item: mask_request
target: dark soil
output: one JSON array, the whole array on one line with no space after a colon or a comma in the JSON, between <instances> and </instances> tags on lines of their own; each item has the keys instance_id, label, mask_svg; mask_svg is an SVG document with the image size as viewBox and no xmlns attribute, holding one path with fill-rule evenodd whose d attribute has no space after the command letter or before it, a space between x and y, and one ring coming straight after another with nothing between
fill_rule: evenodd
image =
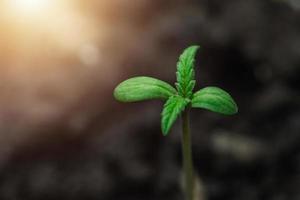
<instances>
[{"instance_id":1,"label":"dark soil","mask_svg":"<svg viewBox=\"0 0 300 200\"><path fill-rule=\"evenodd\" d=\"M8 122L0 123L1 146L0 161L0 200L7 200L131 200L153 200L166 199L179 200L183 199L180 187L181 167L180 122L176 123L168 137L162 137L160 129L160 114L163 103L154 101L130 104L122 104L115 101L112 96L113 89L120 81L131 76L144 75L154 76L173 83L175 77L175 66L177 57L183 48L191 44L198 44L202 47L197 58L197 88L212 85L220 86L230 92L239 104L239 114L231 117L221 116L201 110L193 110L191 124L193 136L193 152L195 168L198 174L204 200L300 200L300 100L299 96L300 48L300 7L298 1L288 0L257 0L245 1L239 0L219 1L215 0L137 1L122 1L114 0L108 2L105 19L110 22L110 30L123 31L112 34L107 45L96 44L108 52L104 62L113 61L116 67L110 69L119 71L114 75L106 74L113 79L104 83L97 81L95 76L90 88L78 94L78 100L64 109L60 116L41 124L16 122L13 114ZM102 17L96 8L88 3L82 3L94 19ZM25 115L23 119L32 120Z\"/></svg>"}]
</instances>

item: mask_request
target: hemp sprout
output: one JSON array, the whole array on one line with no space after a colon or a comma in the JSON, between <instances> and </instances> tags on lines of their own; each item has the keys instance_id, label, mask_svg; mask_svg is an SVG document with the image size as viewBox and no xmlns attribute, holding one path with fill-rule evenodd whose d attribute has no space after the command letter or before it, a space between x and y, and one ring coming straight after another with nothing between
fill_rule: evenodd
<instances>
[{"instance_id":1,"label":"hemp sprout","mask_svg":"<svg viewBox=\"0 0 300 200\"><path fill-rule=\"evenodd\" d=\"M190 131L189 124L189 110L192 108L200 108L227 115L232 115L237 113L238 109L237 105L231 96L225 91L217 87L206 87L196 92L192 92L196 84L195 77L195 73L194 69L196 52L200 47L195 45L187 48L181 55L177 64L177 70L176 74L177 80L175 84L175 88L163 81L150 77L141 76L128 79L119 84L114 91L114 97L121 102L133 102L154 99L159 99L166 100L161 116L161 129L164 136L167 136L172 126L180 115L182 119L182 148L184 175L184 191L186 200L194 200L194 179Z\"/></svg>"}]
</instances>

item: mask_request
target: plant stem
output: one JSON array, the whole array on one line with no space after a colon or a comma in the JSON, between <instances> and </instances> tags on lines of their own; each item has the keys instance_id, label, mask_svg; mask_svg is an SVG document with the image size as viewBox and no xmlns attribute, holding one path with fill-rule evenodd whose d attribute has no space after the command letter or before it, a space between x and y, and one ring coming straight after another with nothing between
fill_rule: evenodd
<instances>
[{"instance_id":1,"label":"plant stem","mask_svg":"<svg viewBox=\"0 0 300 200\"><path fill-rule=\"evenodd\" d=\"M191 139L189 123L189 109L186 109L182 114L182 145L183 159L184 179L184 186L183 184L185 196L185 200L193 200L194 198L194 180L193 169L192 150Z\"/></svg>"}]
</instances>

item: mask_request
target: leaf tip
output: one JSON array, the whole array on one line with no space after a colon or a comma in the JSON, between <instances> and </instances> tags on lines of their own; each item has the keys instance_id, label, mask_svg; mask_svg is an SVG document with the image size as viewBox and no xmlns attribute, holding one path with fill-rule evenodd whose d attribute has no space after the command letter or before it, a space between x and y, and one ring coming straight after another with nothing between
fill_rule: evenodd
<instances>
[{"instance_id":1,"label":"leaf tip","mask_svg":"<svg viewBox=\"0 0 300 200\"><path fill-rule=\"evenodd\" d=\"M235 101L232 99L234 104L234 107L231 115L237 114L239 111L239 109Z\"/></svg>"},{"instance_id":2,"label":"leaf tip","mask_svg":"<svg viewBox=\"0 0 300 200\"><path fill-rule=\"evenodd\" d=\"M163 136L167 136L169 132L170 127L169 129L164 121L164 114L162 111L161 115L162 119L161 117L161 131Z\"/></svg>"},{"instance_id":3,"label":"leaf tip","mask_svg":"<svg viewBox=\"0 0 300 200\"><path fill-rule=\"evenodd\" d=\"M170 132L162 127L162 134L165 138L168 134Z\"/></svg>"},{"instance_id":4,"label":"leaf tip","mask_svg":"<svg viewBox=\"0 0 300 200\"><path fill-rule=\"evenodd\" d=\"M239 109L237 104L230 94L228 94L229 96L229 98L231 102L231 108L229 112L225 114L230 115L234 115L238 113Z\"/></svg>"},{"instance_id":5,"label":"leaf tip","mask_svg":"<svg viewBox=\"0 0 300 200\"><path fill-rule=\"evenodd\" d=\"M194 48L192 49L198 50L200 47L200 45L192 45L188 48Z\"/></svg>"},{"instance_id":6,"label":"leaf tip","mask_svg":"<svg viewBox=\"0 0 300 200\"><path fill-rule=\"evenodd\" d=\"M121 101L122 101L122 99L120 95L119 89L119 85L114 89L113 94L113 96L116 100Z\"/></svg>"},{"instance_id":7,"label":"leaf tip","mask_svg":"<svg viewBox=\"0 0 300 200\"><path fill-rule=\"evenodd\" d=\"M188 52L192 54L194 57L196 53L200 48L200 45L192 45L188 47L184 50L184 52Z\"/></svg>"}]
</instances>

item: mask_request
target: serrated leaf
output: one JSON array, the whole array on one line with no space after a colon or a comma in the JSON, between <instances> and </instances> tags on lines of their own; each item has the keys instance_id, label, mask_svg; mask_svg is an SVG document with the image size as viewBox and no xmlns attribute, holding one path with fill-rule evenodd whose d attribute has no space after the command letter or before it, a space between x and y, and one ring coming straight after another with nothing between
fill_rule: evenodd
<instances>
[{"instance_id":1,"label":"serrated leaf","mask_svg":"<svg viewBox=\"0 0 300 200\"><path fill-rule=\"evenodd\" d=\"M176 90L172 86L165 82L151 77L146 77L140 76L142 77L136 77L128 79L124 81L117 86L114 91L114 97L118 100L124 102L134 102L143 100L156 99L167 99L171 96L175 94L176 94Z\"/></svg>"},{"instance_id":2,"label":"serrated leaf","mask_svg":"<svg viewBox=\"0 0 300 200\"><path fill-rule=\"evenodd\" d=\"M178 116L185 108L189 102L187 100L180 96L171 96L165 104L162 113L161 126L163 134L165 137L169 132L169 131L174 123L178 117Z\"/></svg>"},{"instance_id":3,"label":"serrated leaf","mask_svg":"<svg viewBox=\"0 0 300 200\"><path fill-rule=\"evenodd\" d=\"M232 115L238 112L238 107L237 105L231 96L225 91L219 88L215 87L207 87L200 90L193 95L192 103L192 107L198 108L202 108L215 112L227 115Z\"/></svg>"},{"instance_id":4,"label":"serrated leaf","mask_svg":"<svg viewBox=\"0 0 300 200\"><path fill-rule=\"evenodd\" d=\"M184 50L184 51L179 58L179 60L177 64L177 70L176 74L177 78L177 86L178 94L183 97L187 98L191 98L193 89L194 89L195 83L192 84L191 82L195 82L195 74L194 69L195 57L196 53L199 48L199 46L191 46Z\"/></svg>"}]
</instances>

